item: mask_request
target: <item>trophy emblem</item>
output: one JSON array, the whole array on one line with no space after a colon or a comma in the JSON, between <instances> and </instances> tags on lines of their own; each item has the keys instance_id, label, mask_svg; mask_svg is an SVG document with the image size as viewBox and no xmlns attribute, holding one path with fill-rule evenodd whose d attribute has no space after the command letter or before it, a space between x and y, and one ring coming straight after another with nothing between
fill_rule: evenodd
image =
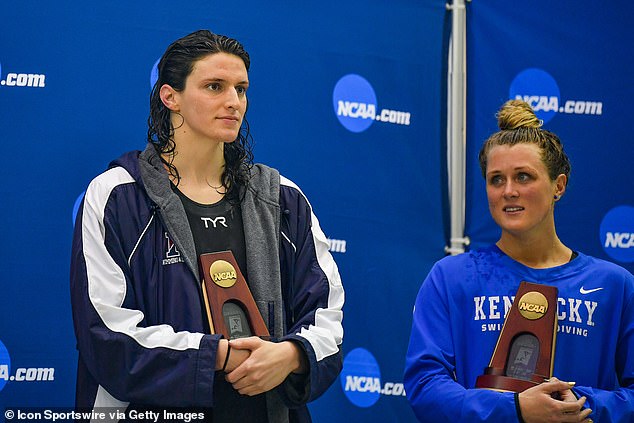
<instances>
[{"instance_id":1,"label":"trophy emblem","mask_svg":"<svg viewBox=\"0 0 634 423\"><path fill-rule=\"evenodd\" d=\"M204 301L211 333L220 333L227 339L233 339L251 336L269 337L269 332L258 309L244 277L241 272L231 250L222 252L202 254L199 258L199 265L202 278L202 288Z\"/></svg>"},{"instance_id":2,"label":"trophy emblem","mask_svg":"<svg viewBox=\"0 0 634 423\"><path fill-rule=\"evenodd\" d=\"M557 326L557 303L558 289L554 287L522 281L506 318L488 367L484 368L484 374L479 376L476 380L476 388L484 388L502 391L521 392L544 381L552 376L554 360Z\"/></svg>"}]
</instances>

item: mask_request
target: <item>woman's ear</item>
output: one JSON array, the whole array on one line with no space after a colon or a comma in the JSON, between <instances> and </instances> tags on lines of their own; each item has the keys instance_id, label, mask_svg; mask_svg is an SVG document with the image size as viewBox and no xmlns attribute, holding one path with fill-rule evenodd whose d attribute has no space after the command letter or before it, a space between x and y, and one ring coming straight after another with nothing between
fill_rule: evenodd
<instances>
[{"instance_id":1,"label":"woman's ear","mask_svg":"<svg viewBox=\"0 0 634 423\"><path fill-rule=\"evenodd\" d=\"M161 100L165 106L172 111L178 112L180 108L178 101L178 95L177 91L173 89L169 84L163 84L160 89L159 93Z\"/></svg>"},{"instance_id":2,"label":"woman's ear","mask_svg":"<svg viewBox=\"0 0 634 423\"><path fill-rule=\"evenodd\" d=\"M560 198L565 192L567 184L567 176L564 174L559 174L555 181L555 190L554 195L558 198Z\"/></svg>"}]
</instances>

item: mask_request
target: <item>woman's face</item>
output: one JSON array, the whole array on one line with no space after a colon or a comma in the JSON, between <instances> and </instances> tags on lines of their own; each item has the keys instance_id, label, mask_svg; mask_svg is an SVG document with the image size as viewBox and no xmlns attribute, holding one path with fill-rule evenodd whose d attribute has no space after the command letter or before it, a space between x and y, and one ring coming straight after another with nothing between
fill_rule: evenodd
<instances>
[{"instance_id":1,"label":"woman's face","mask_svg":"<svg viewBox=\"0 0 634 423\"><path fill-rule=\"evenodd\" d=\"M247 71L244 62L237 56L222 52L209 55L195 62L192 71L186 80L184 89L179 92L174 92L175 107L170 108L181 114L184 121L178 131L189 136L200 137L219 142L233 142L237 137L246 111L247 101L246 92L249 84ZM175 128L180 125L180 116L176 116L174 120Z\"/></svg>"},{"instance_id":2,"label":"woman's face","mask_svg":"<svg viewBox=\"0 0 634 423\"><path fill-rule=\"evenodd\" d=\"M551 181L547 168L541 159L541 153L539 147L533 144L518 144L513 146L503 145L494 147L489 151L487 159L486 184L486 189L490 212L493 218L503 231L516 235L533 233L538 234L542 231L554 230L553 204L555 195L561 195L565 189L565 175L559 175L556 181Z\"/></svg>"}]
</instances>

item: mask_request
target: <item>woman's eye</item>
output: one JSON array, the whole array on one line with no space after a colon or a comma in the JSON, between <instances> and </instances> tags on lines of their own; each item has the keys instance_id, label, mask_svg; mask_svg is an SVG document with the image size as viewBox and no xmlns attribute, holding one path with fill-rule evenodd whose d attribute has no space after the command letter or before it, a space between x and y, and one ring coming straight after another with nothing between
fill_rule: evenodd
<instances>
[{"instance_id":1,"label":"woman's eye","mask_svg":"<svg viewBox=\"0 0 634 423\"><path fill-rule=\"evenodd\" d=\"M503 184L503 180L502 176L498 175L496 175L490 178L490 184L496 186Z\"/></svg>"},{"instance_id":2,"label":"woman's eye","mask_svg":"<svg viewBox=\"0 0 634 423\"><path fill-rule=\"evenodd\" d=\"M518 181L522 182L526 182L530 180L531 178L529 174L525 173L519 173L517 177Z\"/></svg>"}]
</instances>

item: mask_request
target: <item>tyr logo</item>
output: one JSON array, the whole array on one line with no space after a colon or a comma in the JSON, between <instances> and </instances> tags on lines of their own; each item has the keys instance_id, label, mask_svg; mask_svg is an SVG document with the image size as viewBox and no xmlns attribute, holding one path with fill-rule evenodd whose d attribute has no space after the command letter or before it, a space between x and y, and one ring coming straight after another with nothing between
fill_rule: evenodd
<instances>
[{"instance_id":1,"label":"tyr logo","mask_svg":"<svg viewBox=\"0 0 634 423\"><path fill-rule=\"evenodd\" d=\"M219 224L225 227L226 228L228 227L226 223L226 218L222 216L218 216L220 217L213 218L205 217L201 217L201 219L204 223L205 224L205 228L209 228L209 227L210 222L213 226L213 228L217 228Z\"/></svg>"}]
</instances>

